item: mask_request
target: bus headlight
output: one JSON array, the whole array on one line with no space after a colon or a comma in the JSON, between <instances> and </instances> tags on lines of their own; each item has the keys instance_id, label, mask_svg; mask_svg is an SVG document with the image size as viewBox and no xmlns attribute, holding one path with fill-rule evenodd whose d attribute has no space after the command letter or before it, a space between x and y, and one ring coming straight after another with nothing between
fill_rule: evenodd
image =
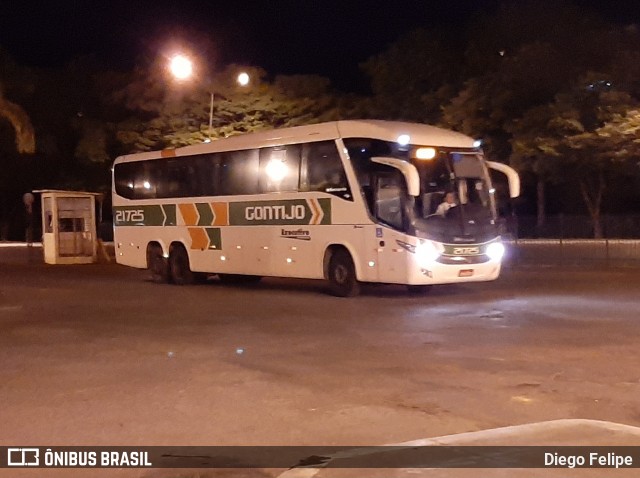
<instances>
[{"instance_id":1,"label":"bus headlight","mask_svg":"<svg viewBox=\"0 0 640 478\"><path fill-rule=\"evenodd\" d=\"M416 260L421 267L427 266L433 262L437 260L441 253L433 242L429 241L425 241L417 245L415 249Z\"/></svg>"},{"instance_id":2,"label":"bus headlight","mask_svg":"<svg viewBox=\"0 0 640 478\"><path fill-rule=\"evenodd\" d=\"M505 246L499 242L495 242L488 245L486 249L485 254L492 260L497 261L501 260L504 255L505 251Z\"/></svg>"}]
</instances>

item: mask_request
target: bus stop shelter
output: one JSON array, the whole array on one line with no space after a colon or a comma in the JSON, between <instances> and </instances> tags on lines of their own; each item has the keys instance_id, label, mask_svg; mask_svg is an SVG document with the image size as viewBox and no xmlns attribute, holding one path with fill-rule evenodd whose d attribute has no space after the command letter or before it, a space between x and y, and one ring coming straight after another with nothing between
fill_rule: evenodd
<instances>
[{"instance_id":1,"label":"bus stop shelter","mask_svg":"<svg viewBox=\"0 0 640 478\"><path fill-rule=\"evenodd\" d=\"M100 193L53 190L38 190L33 193L41 193L43 245L44 262L50 264L81 264L94 263L97 259L96 206L95 208L96 198Z\"/></svg>"}]
</instances>

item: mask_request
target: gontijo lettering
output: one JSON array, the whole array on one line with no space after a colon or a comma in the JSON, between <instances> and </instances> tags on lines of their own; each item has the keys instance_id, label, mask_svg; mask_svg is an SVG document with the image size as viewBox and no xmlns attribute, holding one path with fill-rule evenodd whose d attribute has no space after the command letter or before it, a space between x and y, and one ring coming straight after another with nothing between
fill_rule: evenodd
<instances>
[{"instance_id":1,"label":"gontijo lettering","mask_svg":"<svg viewBox=\"0 0 640 478\"><path fill-rule=\"evenodd\" d=\"M305 218L306 210L303 205L297 204L299 205L288 205L249 206L245 208L245 218L247 221L280 220L301 220Z\"/></svg>"}]
</instances>

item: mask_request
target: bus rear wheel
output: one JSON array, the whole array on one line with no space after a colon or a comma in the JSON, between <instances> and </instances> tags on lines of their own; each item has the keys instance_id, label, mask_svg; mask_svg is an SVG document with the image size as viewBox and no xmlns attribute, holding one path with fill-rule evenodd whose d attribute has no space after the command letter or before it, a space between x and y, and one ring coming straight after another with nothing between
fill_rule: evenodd
<instances>
[{"instance_id":1,"label":"bus rear wheel","mask_svg":"<svg viewBox=\"0 0 640 478\"><path fill-rule=\"evenodd\" d=\"M191 271L188 254L185 248L181 245L176 245L171 248L169 259L169 266L171 279L174 284L179 285L189 285L197 282L197 274Z\"/></svg>"},{"instance_id":2,"label":"bus rear wheel","mask_svg":"<svg viewBox=\"0 0 640 478\"><path fill-rule=\"evenodd\" d=\"M350 254L345 249L339 249L333 253L330 259L328 270L329 292L333 295L340 297L352 297L358 295L360 291L360 285L357 279L354 264Z\"/></svg>"},{"instance_id":3,"label":"bus rear wheel","mask_svg":"<svg viewBox=\"0 0 640 478\"><path fill-rule=\"evenodd\" d=\"M147 267L152 281L156 283L167 283L169 279L169 267L167 259L165 258L161 247L157 244L150 244L147 249Z\"/></svg>"}]
</instances>

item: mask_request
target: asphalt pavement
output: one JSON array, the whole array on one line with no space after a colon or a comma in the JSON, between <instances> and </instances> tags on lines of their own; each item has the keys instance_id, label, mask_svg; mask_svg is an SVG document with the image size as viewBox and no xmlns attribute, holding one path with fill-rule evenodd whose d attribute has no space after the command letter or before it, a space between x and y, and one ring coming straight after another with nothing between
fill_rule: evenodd
<instances>
[{"instance_id":1,"label":"asphalt pavement","mask_svg":"<svg viewBox=\"0 0 640 478\"><path fill-rule=\"evenodd\" d=\"M399 286L367 285L359 298L341 299L325 295L323 282L267 278L255 287L227 286L212 278L207 284L187 287L153 284L144 272L112 264L77 266L51 266L4 249L0 253L0 436L2 444L81 445L336 445L365 446L389 444L560 420L593 420L640 427L639 270L634 268L536 267L507 268L500 279L491 283L438 286L427 296L412 296ZM99 476L190 477L220 476L221 470L180 471L93 470L91 475L81 470L0 470L0 476ZM249 470L242 476L276 476L286 470Z\"/></svg>"}]
</instances>

